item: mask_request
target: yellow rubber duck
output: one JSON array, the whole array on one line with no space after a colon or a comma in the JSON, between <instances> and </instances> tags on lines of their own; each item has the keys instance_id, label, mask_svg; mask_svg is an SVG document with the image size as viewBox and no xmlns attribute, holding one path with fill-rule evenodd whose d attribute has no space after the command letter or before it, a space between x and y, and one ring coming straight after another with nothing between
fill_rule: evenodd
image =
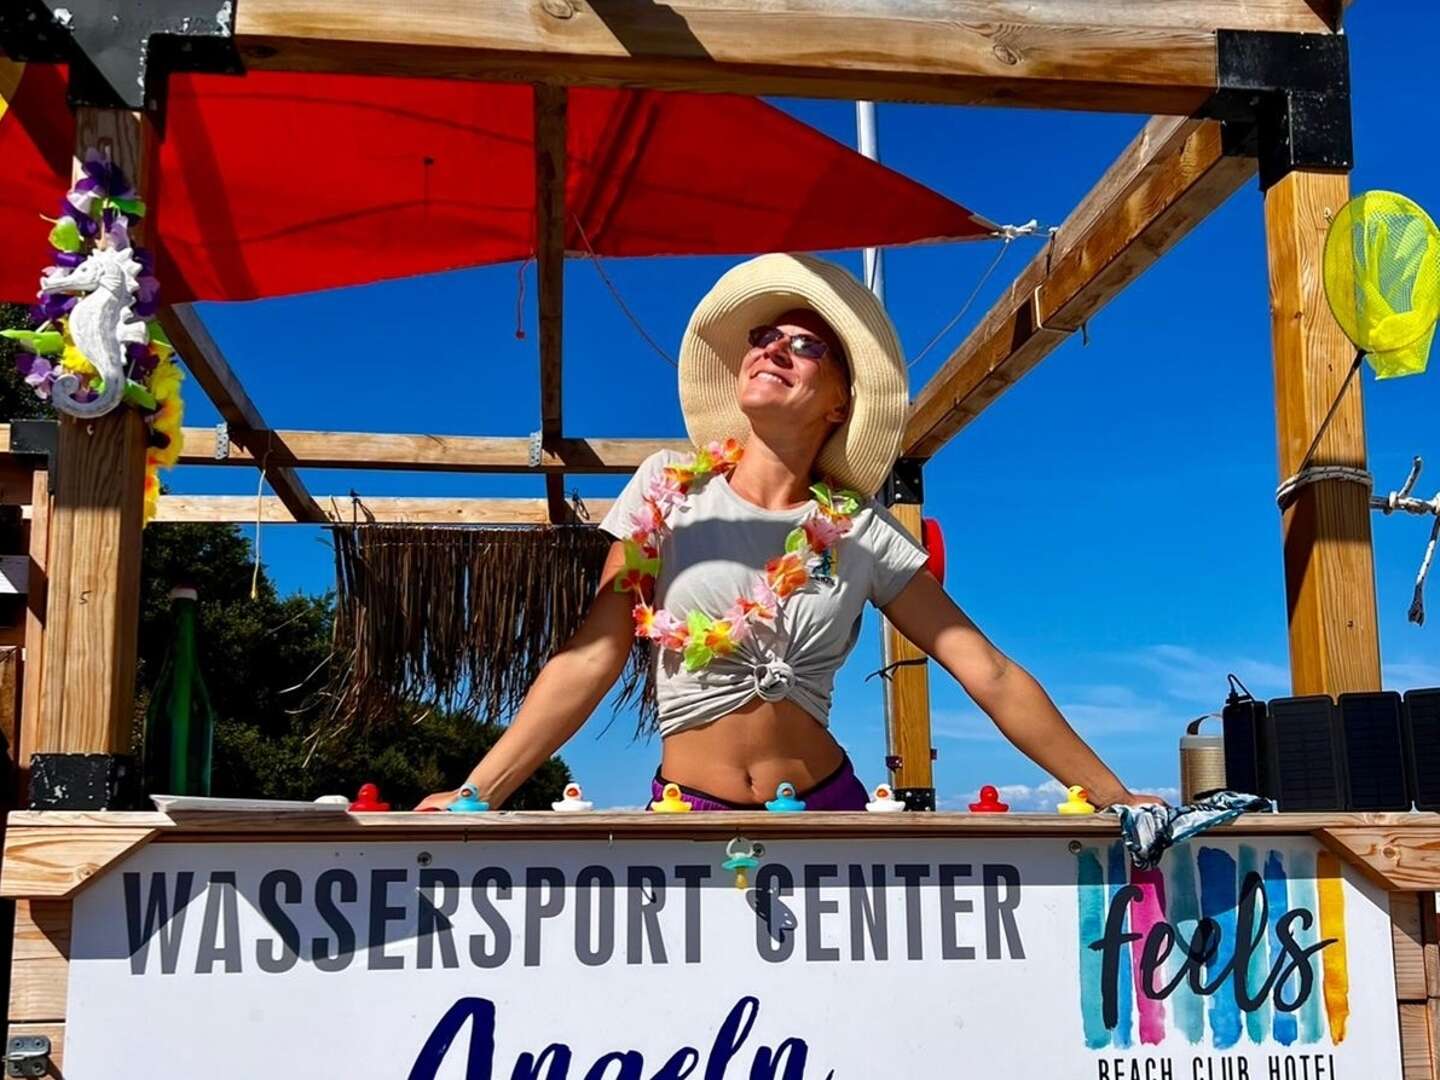
<instances>
[{"instance_id":1,"label":"yellow rubber duck","mask_svg":"<svg viewBox=\"0 0 1440 1080\"><path fill-rule=\"evenodd\" d=\"M683 813L692 811L692 806L681 798L681 794L679 786L673 783L668 783L663 787L661 800L652 802L650 806L651 811L659 813Z\"/></svg>"},{"instance_id":2,"label":"yellow rubber duck","mask_svg":"<svg viewBox=\"0 0 1440 1080\"><path fill-rule=\"evenodd\" d=\"M1057 806L1057 813L1064 815L1086 815L1096 813L1096 807L1088 802L1088 795L1084 788L1078 785L1067 788L1067 800Z\"/></svg>"}]
</instances>

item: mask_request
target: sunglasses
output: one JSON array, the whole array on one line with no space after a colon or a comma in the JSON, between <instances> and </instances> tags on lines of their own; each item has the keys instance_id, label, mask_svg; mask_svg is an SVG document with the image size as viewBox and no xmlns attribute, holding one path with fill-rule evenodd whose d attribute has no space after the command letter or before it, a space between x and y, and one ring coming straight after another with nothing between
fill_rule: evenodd
<instances>
[{"instance_id":1,"label":"sunglasses","mask_svg":"<svg viewBox=\"0 0 1440 1080\"><path fill-rule=\"evenodd\" d=\"M813 335L804 333L789 335L775 326L762 325L751 329L748 334L749 344L755 348L765 348L779 341L788 341L788 351L793 355L812 360L822 360L829 352L829 347L825 341Z\"/></svg>"}]
</instances>

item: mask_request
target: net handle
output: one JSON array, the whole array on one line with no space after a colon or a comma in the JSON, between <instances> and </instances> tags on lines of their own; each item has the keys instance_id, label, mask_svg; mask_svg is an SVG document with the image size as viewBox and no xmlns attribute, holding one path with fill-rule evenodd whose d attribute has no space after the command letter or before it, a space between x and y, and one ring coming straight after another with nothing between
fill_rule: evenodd
<instances>
[{"instance_id":1,"label":"net handle","mask_svg":"<svg viewBox=\"0 0 1440 1080\"><path fill-rule=\"evenodd\" d=\"M1331 423L1346 392L1362 364L1365 354L1364 350L1357 349L1353 362L1340 388L1325 417L1319 426L1313 439L1299 465L1293 472L1298 475L1303 472L1309 465L1323 436Z\"/></svg>"}]
</instances>

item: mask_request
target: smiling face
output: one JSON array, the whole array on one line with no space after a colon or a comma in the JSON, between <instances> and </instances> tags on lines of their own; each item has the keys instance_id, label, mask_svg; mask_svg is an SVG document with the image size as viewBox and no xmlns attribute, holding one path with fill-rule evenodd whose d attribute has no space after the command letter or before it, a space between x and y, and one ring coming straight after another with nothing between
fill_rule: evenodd
<instances>
[{"instance_id":1,"label":"smiling face","mask_svg":"<svg viewBox=\"0 0 1440 1080\"><path fill-rule=\"evenodd\" d=\"M849 409L850 377L839 336L818 314L805 308L786 311L769 322L787 336L762 347L749 347L740 366L737 388L739 406L756 430L779 426L791 431L811 430L822 435L845 421ZM790 338L797 335L819 338L827 344L826 356L818 358L801 357L790 350Z\"/></svg>"}]
</instances>

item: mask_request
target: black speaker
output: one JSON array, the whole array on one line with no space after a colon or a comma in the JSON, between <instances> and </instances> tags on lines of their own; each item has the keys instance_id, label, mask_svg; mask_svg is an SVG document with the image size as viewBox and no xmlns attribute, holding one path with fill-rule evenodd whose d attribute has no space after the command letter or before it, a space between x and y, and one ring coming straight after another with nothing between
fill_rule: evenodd
<instances>
[{"instance_id":1,"label":"black speaker","mask_svg":"<svg viewBox=\"0 0 1440 1080\"><path fill-rule=\"evenodd\" d=\"M1406 764L1402 726L1402 699L1399 693L1392 691L1341 694L1338 701L1345 760L1345 773L1348 789L1347 809L1361 811L1406 811L1411 804L1407 789Z\"/></svg>"},{"instance_id":2,"label":"black speaker","mask_svg":"<svg viewBox=\"0 0 1440 1080\"><path fill-rule=\"evenodd\" d=\"M1275 798L1274 784L1270 778L1265 742L1267 709L1265 702L1253 698L1232 675L1231 689L1221 714L1224 743L1226 787L1238 792Z\"/></svg>"},{"instance_id":3,"label":"black speaker","mask_svg":"<svg viewBox=\"0 0 1440 1080\"><path fill-rule=\"evenodd\" d=\"M1403 725L1412 801L1421 810L1440 810L1440 688L1414 689L1404 695L1404 710Z\"/></svg>"},{"instance_id":4,"label":"black speaker","mask_svg":"<svg viewBox=\"0 0 1440 1080\"><path fill-rule=\"evenodd\" d=\"M1269 770L1275 786L1274 797L1281 811L1343 810L1346 804L1343 739L1334 702L1329 696L1317 696L1274 699L1269 704L1265 738L1268 745Z\"/></svg>"}]
</instances>

